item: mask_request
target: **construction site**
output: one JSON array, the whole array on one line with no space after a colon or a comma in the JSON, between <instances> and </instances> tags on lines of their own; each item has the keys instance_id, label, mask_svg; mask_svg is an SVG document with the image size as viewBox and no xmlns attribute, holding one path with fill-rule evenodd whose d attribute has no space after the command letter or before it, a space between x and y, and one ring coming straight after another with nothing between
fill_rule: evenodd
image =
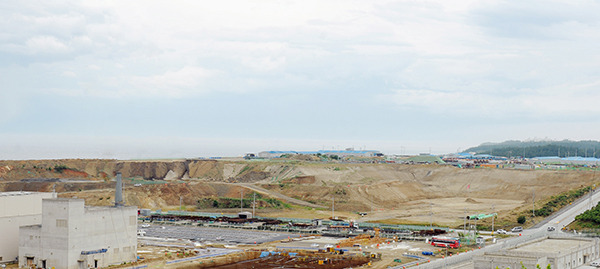
<instances>
[{"instance_id":1,"label":"construction site","mask_svg":"<svg viewBox=\"0 0 600 269\"><path fill-rule=\"evenodd\" d=\"M84 199L86 206L110 206L115 204L115 174L122 174L122 203L139 208L137 261L125 263L122 268L200 268L205 267L228 268L309 268L326 264L328 268L410 266L470 251L496 241L489 233L479 237L478 230L509 229L518 225L517 218L533 206L542 207L549 199L566 191L579 189L596 183L594 173L590 171L523 171L491 168L465 169L442 165L335 163L318 163L294 160L277 160L263 161L231 159L227 160L177 160L155 161L79 160L0 161L0 191L9 192L20 191L55 192L59 198ZM448 246L460 236L460 247L439 247L440 241ZM528 218L533 223L544 217ZM510 233L501 237L518 235Z\"/></svg>"}]
</instances>

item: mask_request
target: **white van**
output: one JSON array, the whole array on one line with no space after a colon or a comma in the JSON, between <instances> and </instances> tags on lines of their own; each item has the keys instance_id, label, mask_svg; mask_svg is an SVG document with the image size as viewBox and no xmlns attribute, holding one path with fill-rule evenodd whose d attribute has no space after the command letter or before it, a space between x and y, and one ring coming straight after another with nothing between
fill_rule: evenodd
<instances>
[{"instance_id":1,"label":"white van","mask_svg":"<svg viewBox=\"0 0 600 269\"><path fill-rule=\"evenodd\" d=\"M590 266L599 267L600 267L600 261L593 261L595 262L591 262L590 265Z\"/></svg>"}]
</instances>

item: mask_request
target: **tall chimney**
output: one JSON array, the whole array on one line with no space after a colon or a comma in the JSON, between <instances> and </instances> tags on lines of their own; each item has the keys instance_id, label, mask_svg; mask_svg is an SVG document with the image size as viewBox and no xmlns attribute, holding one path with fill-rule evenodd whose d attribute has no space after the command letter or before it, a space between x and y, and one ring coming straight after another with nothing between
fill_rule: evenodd
<instances>
[{"instance_id":1,"label":"tall chimney","mask_svg":"<svg viewBox=\"0 0 600 269\"><path fill-rule=\"evenodd\" d=\"M116 175L116 181L115 200L115 207L123 206L122 187L122 177L120 172L119 171Z\"/></svg>"}]
</instances>

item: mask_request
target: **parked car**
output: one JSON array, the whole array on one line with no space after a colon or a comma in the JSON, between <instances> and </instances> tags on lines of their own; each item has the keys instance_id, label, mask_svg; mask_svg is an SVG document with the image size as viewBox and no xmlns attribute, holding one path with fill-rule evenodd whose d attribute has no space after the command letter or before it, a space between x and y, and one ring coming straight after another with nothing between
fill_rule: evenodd
<instances>
[{"instance_id":1,"label":"parked car","mask_svg":"<svg viewBox=\"0 0 600 269\"><path fill-rule=\"evenodd\" d=\"M523 230L524 229L520 226L518 226L513 228L512 227L511 232L522 232Z\"/></svg>"},{"instance_id":2,"label":"parked car","mask_svg":"<svg viewBox=\"0 0 600 269\"><path fill-rule=\"evenodd\" d=\"M319 244L315 243L311 244L311 247L319 247Z\"/></svg>"},{"instance_id":3,"label":"parked car","mask_svg":"<svg viewBox=\"0 0 600 269\"><path fill-rule=\"evenodd\" d=\"M548 232L555 231L555 227L551 226L548 226L547 229Z\"/></svg>"},{"instance_id":4,"label":"parked car","mask_svg":"<svg viewBox=\"0 0 600 269\"><path fill-rule=\"evenodd\" d=\"M145 223L140 226L143 228L148 228L152 225Z\"/></svg>"},{"instance_id":5,"label":"parked car","mask_svg":"<svg viewBox=\"0 0 600 269\"><path fill-rule=\"evenodd\" d=\"M599 267L600 267L600 262L598 261L593 261L595 262L591 262L590 265L590 266Z\"/></svg>"},{"instance_id":6,"label":"parked car","mask_svg":"<svg viewBox=\"0 0 600 269\"><path fill-rule=\"evenodd\" d=\"M506 234L507 232L507 231L503 229L500 229L495 232L498 234Z\"/></svg>"}]
</instances>

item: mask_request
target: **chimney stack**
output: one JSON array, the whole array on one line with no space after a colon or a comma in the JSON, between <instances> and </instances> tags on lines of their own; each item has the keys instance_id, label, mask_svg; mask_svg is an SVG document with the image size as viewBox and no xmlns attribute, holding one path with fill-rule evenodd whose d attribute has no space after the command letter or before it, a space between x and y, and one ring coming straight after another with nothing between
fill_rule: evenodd
<instances>
[{"instance_id":1,"label":"chimney stack","mask_svg":"<svg viewBox=\"0 0 600 269\"><path fill-rule=\"evenodd\" d=\"M116 175L116 181L115 200L115 207L123 206L124 205L123 201L122 192L122 177L120 172L119 171Z\"/></svg>"}]
</instances>

